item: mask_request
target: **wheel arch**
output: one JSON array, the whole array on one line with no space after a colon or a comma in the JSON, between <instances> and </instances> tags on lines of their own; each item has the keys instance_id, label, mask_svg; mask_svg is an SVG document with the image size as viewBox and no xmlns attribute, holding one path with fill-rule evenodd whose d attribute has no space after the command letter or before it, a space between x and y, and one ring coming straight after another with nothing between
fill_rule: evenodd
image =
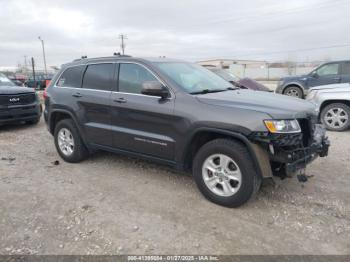
<instances>
[{"instance_id":1,"label":"wheel arch","mask_svg":"<svg viewBox=\"0 0 350 262\"><path fill-rule=\"evenodd\" d=\"M187 170L192 167L192 162L195 155L202 146L210 141L215 139L222 138L232 139L244 145L248 150L252 158L254 167L260 177L267 177L263 173L262 169L257 156L257 152L255 148L253 143L250 142L248 138L244 135L238 132L226 130L215 128L199 128L194 131L188 140L187 144L182 157L182 163L183 169Z\"/></svg>"},{"instance_id":2,"label":"wheel arch","mask_svg":"<svg viewBox=\"0 0 350 262\"><path fill-rule=\"evenodd\" d=\"M49 131L53 136L55 129L55 128L58 122L64 119L72 119L76 126L78 130L80 136L85 146L89 145L88 144L85 138L84 133L76 118L73 113L68 110L62 109L56 109L51 112L49 120Z\"/></svg>"},{"instance_id":3,"label":"wheel arch","mask_svg":"<svg viewBox=\"0 0 350 262\"><path fill-rule=\"evenodd\" d=\"M327 100L323 101L321 105L320 106L320 113L321 113L323 109L327 106L331 104L340 103L347 105L349 108L350 106L350 100L340 99L329 99L331 100ZM320 117L320 114L319 115Z\"/></svg>"},{"instance_id":4,"label":"wheel arch","mask_svg":"<svg viewBox=\"0 0 350 262\"><path fill-rule=\"evenodd\" d=\"M292 83L288 83L283 87L282 92L283 95L285 91L288 87L297 87L301 89L303 96L305 95L305 89L302 84L301 84L297 82L290 82Z\"/></svg>"}]
</instances>

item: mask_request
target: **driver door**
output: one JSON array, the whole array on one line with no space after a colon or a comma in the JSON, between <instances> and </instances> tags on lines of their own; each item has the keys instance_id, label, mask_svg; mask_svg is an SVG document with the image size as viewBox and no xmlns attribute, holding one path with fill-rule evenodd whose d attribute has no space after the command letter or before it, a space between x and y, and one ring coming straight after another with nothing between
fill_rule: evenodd
<instances>
[{"instance_id":1,"label":"driver door","mask_svg":"<svg viewBox=\"0 0 350 262\"><path fill-rule=\"evenodd\" d=\"M324 85L339 83L341 82L340 69L340 64L338 63L329 63L317 68L313 73L312 71L311 75L308 80L308 86L311 87L317 86Z\"/></svg>"},{"instance_id":2,"label":"driver door","mask_svg":"<svg viewBox=\"0 0 350 262\"><path fill-rule=\"evenodd\" d=\"M119 63L118 86L118 90L112 93L112 99L111 103L112 117L113 147L115 148L143 154L169 160L174 160L175 147L176 121L174 115L174 109L175 97L173 93L169 99L161 99L159 97L141 94L142 83L146 81L160 81L146 66L135 63Z\"/></svg>"}]
</instances>

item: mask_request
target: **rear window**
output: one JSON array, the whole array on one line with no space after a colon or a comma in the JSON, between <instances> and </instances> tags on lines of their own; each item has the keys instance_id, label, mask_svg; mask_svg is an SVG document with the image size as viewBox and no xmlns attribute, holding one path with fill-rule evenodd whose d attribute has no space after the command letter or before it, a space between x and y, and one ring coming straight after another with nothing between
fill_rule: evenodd
<instances>
[{"instance_id":1,"label":"rear window","mask_svg":"<svg viewBox=\"0 0 350 262\"><path fill-rule=\"evenodd\" d=\"M60 87L69 87L80 88L81 84L81 79L84 66L74 66L76 67L67 68L60 77L56 85Z\"/></svg>"},{"instance_id":2,"label":"rear window","mask_svg":"<svg viewBox=\"0 0 350 262\"><path fill-rule=\"evenodd\" d=\"M350 75L350 62L344 62L343 67L342 74L349 75Z\"/></svg>"},{"instance_id":3,"label":"rear window","mask_svg":"<svg viewBox=\"0 0 350 262\"><path fill-rule=\"evenodd\" d=\"M109 91L111 90L113 75L114 69L114 65L112 64L94 64L88 66L85 72L83 80L83 88L88 89L94 89L98 90Z\"/></svg>"}]
</instances>

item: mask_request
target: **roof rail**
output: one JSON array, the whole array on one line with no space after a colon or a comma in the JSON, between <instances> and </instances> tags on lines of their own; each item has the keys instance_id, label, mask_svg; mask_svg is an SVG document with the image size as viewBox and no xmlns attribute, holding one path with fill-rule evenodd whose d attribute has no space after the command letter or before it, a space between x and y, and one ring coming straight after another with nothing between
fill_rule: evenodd
<instances>
[{"instance_id":1,"label":"roof rail","mask_svg":"<svg viewBox=\"0 0 350 262\"><path fill-rule=\"evenodd\" d=\"M132 57L129 55L120 54L120 52L115 52L114 51L113 56L126 57Z\"/></svg>"}]
</instances>

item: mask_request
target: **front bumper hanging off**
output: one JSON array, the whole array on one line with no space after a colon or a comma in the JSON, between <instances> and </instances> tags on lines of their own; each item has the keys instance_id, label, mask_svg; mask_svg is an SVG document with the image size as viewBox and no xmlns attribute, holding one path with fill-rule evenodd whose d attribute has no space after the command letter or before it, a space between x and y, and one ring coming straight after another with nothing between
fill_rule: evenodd
<instances>
[{"instance_id":1,"label":"front bumper hanging off","mask_svg":"<svg viewBox=\"0 0 350 262\"><path fill-rule=\"evenodd\" d=\"M299 171L305 169L307 165L318 157L323 157L327 156L330 143L325 133L325 128L319 124L315 124L314 128L307 147L303 143L303 134L278 135L265 137L255 137L255 140L260 142L260 144L265 145L266 150L268 150L273 174L282 177L290 176L297 173Z\"/></svg>"}]
</instances>

